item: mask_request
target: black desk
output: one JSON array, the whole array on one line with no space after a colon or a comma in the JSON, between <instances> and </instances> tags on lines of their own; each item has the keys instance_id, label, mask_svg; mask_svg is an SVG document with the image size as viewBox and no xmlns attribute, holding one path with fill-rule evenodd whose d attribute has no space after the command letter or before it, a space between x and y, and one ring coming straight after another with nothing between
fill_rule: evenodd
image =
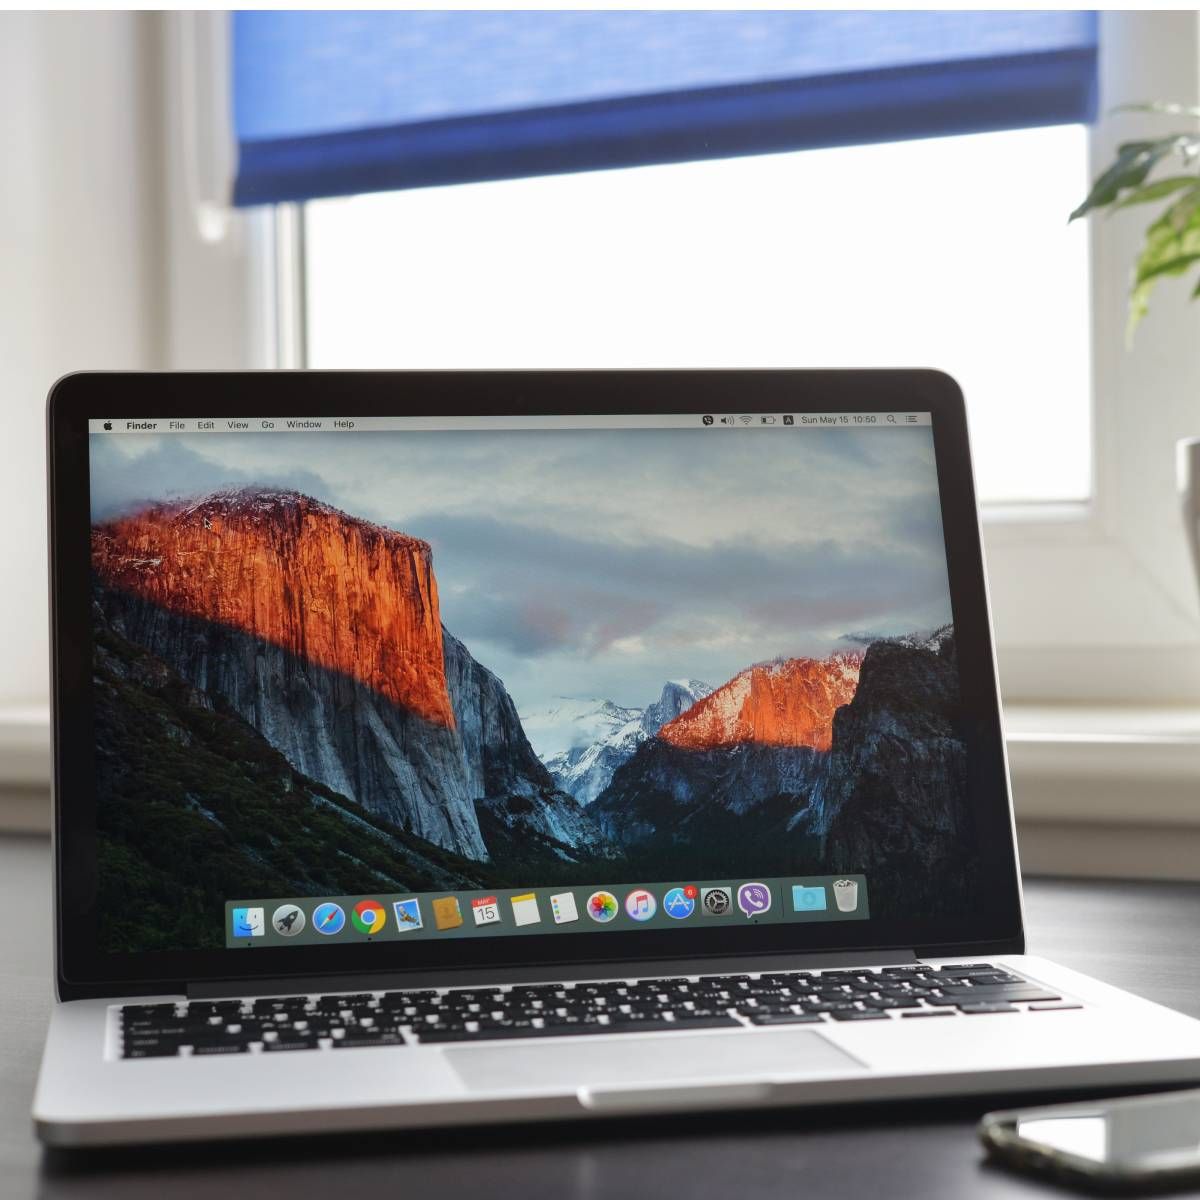
<instances>
[{"instance_id":1,"label":"black desk","mask_svg":"<svg viewBox=\"0 0 1200 1200\"><path fill-rule=\"evenodd\" d=\"M5 914L0 957L0 1198L105 1197L154 1200L330 1197L334 1200L641 1200L756 1200L769 1197L802 1200L964 1200L1064 1195L1054 1189L983 1168L973 1134L975 1120L992 1105L982 1100L753 1114L719 1114L623 1122L297 1140L224 1147L160 1148L85 1155L42 1154L29 1129L29 1110L49 1002L48 848L44 840L0 839L0 896ZM1031 950L1200 1017L1200 968L1192 949L1200 922L1200 885L1029 881L1026 894Z\"/></svg>"}]
</instances>

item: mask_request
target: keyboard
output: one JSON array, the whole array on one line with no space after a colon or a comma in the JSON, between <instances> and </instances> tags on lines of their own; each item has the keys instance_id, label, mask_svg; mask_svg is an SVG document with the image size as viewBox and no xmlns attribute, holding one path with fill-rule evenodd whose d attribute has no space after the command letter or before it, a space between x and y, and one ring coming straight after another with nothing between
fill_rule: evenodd
<instances>
[{"instance_id":1,"label":"keyboard","mask_svg":"<svg viewBox=\"0 0 1200 1200\"><path fill-rule=\"evenodd\" d=\"M1003 968L986 963L964 963L935 968L919 965L866 970L797 971L445 989L422 989L125 1005L120 1008L121 1056L127 1059L179 1056L477 1042L486 1040L713 1029L737 1029L1077 1009L1081 1005Z\"/></svg>"}]
</instances>

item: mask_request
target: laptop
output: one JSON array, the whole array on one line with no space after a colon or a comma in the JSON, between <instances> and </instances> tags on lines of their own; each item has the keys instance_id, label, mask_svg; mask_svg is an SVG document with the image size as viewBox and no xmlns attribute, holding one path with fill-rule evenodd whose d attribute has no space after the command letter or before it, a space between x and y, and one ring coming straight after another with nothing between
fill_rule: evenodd
<instances>
[{"instance_id":1,"label":"laptop","mask_svg":"<svg viewBox=\"0 0 1200 1200\"><path fill-rule=\"evenodd\" d=\"M78 373L59 381L49 399L53 627L57 994L32 1115L46 1143L85 1145L609 1116L1022 1091L1183 1083L1200 1079L1200 1023L1027 953L978 522L962 396L952 379L933 371Z\"/></svg>"}]
</instances>

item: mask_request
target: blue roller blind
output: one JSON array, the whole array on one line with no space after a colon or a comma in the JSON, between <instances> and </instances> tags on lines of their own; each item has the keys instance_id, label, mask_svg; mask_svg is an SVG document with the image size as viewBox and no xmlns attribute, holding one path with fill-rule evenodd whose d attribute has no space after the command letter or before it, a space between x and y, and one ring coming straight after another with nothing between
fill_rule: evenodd
<instances>
[{"instance_id":1,"label":"blue roller blind","mask_svg":"<svg viewBox=\"0 0 1200 1200\"><path fill-rule=\"evenodd\" d=\"M243 205L366 192L1091 120L1096 106L1096 14L1073 11L704 11L244 11L234 14L234 113L239 156L234 202Z\"/></svg>"}]
</instances>

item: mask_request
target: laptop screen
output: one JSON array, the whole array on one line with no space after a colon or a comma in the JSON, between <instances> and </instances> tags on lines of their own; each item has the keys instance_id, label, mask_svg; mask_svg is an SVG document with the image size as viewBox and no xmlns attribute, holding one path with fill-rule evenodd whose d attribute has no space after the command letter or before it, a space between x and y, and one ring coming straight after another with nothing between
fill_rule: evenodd
<instances>
[{"instance_id":1,"label":"laptop screen","mask_svg":"<svg viewBox=\"0 0 1200 1200\"><path fill-rule=\"evenodd\" d=\"M99 944L107 952L206 950L578 934L962 916L974 910L978 849L970 815L946 554L928 412L559 417L103 419L89 421Z\"/></svg>"}]
</instances>

